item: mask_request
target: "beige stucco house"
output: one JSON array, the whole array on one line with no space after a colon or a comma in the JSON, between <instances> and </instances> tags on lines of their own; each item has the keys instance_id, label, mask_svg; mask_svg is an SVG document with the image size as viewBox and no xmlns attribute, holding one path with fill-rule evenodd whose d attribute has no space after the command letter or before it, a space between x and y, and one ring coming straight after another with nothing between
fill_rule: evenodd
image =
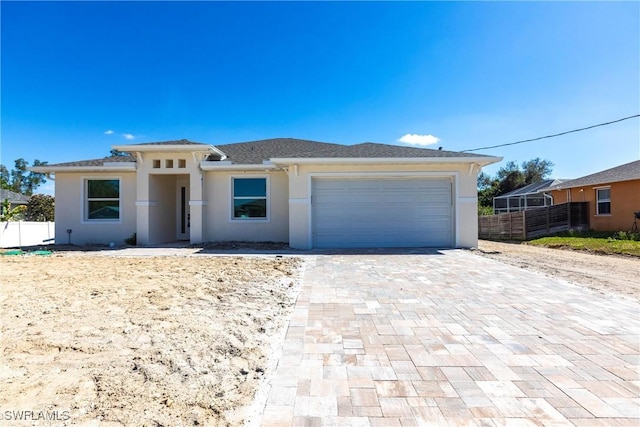
<instances>
[{"instance_id":1,"label":"beige stucco house","mask_svg":"<svg viewBox=\"0 0 640 427\"><path fill-rule=\"evenodd\" d=\"M349 146L286 138L214 146L185 140L113 146L128 155L36 167L32 170L54 175L56 204L56 242L80 244L115 242L119 244L136 232L138 245L148 245L185 240L194 244L212 241L263 241L288 242L291 247L300 249L342 247L469 247L477 245L477 201L476 178L481 167L502 160L495 157L465 153L368 143Z\"/></svg>"}]
</instances>

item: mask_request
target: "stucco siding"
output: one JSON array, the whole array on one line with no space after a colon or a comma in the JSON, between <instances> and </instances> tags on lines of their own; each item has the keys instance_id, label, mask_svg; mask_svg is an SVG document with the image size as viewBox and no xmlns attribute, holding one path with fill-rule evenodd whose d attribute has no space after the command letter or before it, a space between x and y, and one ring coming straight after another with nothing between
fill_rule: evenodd
<instances>
[{"instance_id":1,"label":"stucco siding","mask_svg":"<svg viewBox=\"0 0 640 427\"><path fill-rule=\"evenodd\" d=\"M554 204L563 203L567 201L569 191L570 193L570 201L577 202L589 202L590 220L590 228L597 231L626 231L630 230L634 219L634 212L640 211L640 180L626 181L572 188L563 190L558 190L553 192ZM597 215L596 189L610 187L611 213L606 215Z\"/></svg>"},{"instance_id":2,"label":"stucco siding","mask_svg":"<svg viewBox=\"0 0 640 427\"><path fill-rule=\"evenodd\" d=\"M56 173L55 206L56 215L55 228L56 244L65 244L69 242L73 244L107 244L111 242L120 245L136 231L136 213L135 209L136 191L136 174L131 172L121 172L112 174L98 173ZM120 192L120 221L112 221L94 222L85 220L85 179L101 179L99 178L121 179ZM72 230L70 237L66 230Z\"/></svg>"},{"instance_id":3,"label":"stucco siding","mask_svg":"<svg viewBox=\"0 0 640 427\"><path fill-rule=\"evenodd\" d=\"M276 172L246 172L204 172L204 192L207 203L204 210L204 222L206 224L205 241L259 241L287 242L289 238L289 211L288 178L285 172L280 171ZM232 220L232 190L231 181L233 177L266 177L268 181L268 220Z\"/></svg>"}]
</instances>

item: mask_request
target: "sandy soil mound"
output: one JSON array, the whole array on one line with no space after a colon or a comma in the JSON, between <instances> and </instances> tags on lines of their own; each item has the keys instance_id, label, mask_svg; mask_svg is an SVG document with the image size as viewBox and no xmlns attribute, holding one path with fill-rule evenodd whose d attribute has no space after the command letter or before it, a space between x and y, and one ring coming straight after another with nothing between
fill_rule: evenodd
<instances>
[{"instance_id":1,"label":"sandy soil mound","mask_svg":"<svg viewBox=\"0 0 640 427\"><path fill-rule=\"evenodd\" d=\"M0 411L58 412L60 424L125 425L239 425L244 415L239 409L251 402L258 385L268 369L268 351L292 307L299 280L300 261L294 258L204 257L167 257L121 258L58 254L51 257L0 257L0 337L1 343L0 366Z\"/></svg>"}]
</instances>

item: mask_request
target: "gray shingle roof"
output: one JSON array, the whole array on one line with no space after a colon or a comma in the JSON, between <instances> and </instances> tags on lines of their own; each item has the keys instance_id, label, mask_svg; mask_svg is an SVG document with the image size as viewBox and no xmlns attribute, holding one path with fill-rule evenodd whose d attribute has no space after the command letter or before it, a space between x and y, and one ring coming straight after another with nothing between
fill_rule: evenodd
<instances>
[{"instance_id":1,"label":"gray shingle roof","mask_svg":"<svg viewBox=\"0 0 640 427\"><path fill-rule=\"evenodd\" d=\"M227 159L236 164L260 164L265 160L272 158L293 157L303 157L307 154L329 149L338 149L345 146L337 144L289 138L276 138L270 139L221 145L216 145L216 147L227 155Z\"/></svg>"},{"instance_id":2,"label":"gray shingle roof","mask_svg":"<svg viewBox=\"0 0 640 427\"><path fill-rule=\"evenodd\" d=\"M107 157L99 159L95 159L79 161L68 162L53 164L47 164L46 167L81 167L85 166L89 167L98 166L104 166L104 163L116 163L120 162L124 163L129 162L136 162L136 160L133 156L125 155L123 156L115 156Z\"/></svg>"},{"instance_id":3,"label":"gray shingle roof","mask_svg":"<svg viewBox=\"0 0 640 427\"><path fill-rule=\"evenodd\" d=\"M554 189L572 188L581 186L605 184L622 181L626 181L640 179L640 160L636 160L622 165L599 172L562 183L559 185L554 187Z\"/></svg>"},{"instance_id":4,"label":"gray shingle roof","mask_svg":"<svg viewBox=\"0 0 640 427\"><path fill-rule=\"evenodd\" d=\"M27 204L29 201L29 197L24 195L10 190L0 189L0 203L8 199L11 204Z\"/></svg>"},{"instance_id":5,"label":"gray shingle roof","mask_svg":"<svg viewBox=\"0 0 640 427\"><path fill-rule=\"evenodd\" d=\"M369 142L349 146L340 144L289 138L275 138L255 141L216 145L215 148L225 153L227 157L226 159L234 164L261 164L266 160L274 158L431 158L492 157L477 154L401 146L373 143ZM50 164L46 167L90 167L103 166L105 162L137 162L134 157L128 155L89 160ZM155 145L159 146L176 145L211 147L207 145L182 139L181 140L145 143L130 145L148 146ZM210 161L220 160L220 156L216 153L208 157Z\"/></svg>"},{"instance_id":6,"label":"gray shingle roof","mask_svg":"<svg viewBox=\"0 0 640 427\"><path fill-rule=\"evenodd\" d=\"M339 144L287 138L271 139L231 144L217 145L215 146L227 155L227 159L236 164L260 164L265 160L273 158L403 158L486 157L477 154L409 147L367 142L350 146Z\"/></svg>"}]
</instances>

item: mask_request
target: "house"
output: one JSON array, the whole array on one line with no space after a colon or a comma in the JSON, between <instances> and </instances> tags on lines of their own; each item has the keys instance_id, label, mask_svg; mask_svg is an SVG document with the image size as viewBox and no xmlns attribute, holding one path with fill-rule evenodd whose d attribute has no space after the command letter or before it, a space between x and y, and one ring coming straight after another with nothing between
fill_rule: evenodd
<instances>
[{"instance_id":1,"label":"house","mask_svg":"<svg viewBox=\"0 0 640 427\"><path fill-rule=\"evenodd\" d=\"M634 221L634 213L640 211L640 159L616 167L565 182L553 187L551 193L555 204L569 202L589 202L590 216L590 225L593 230L600 231L626 231L630 229Z\"/></svg>"},{"instance_id":2,"label":"house","mask_svg":"<svg viewBox=\"0 0 640 427\"><path fill-rule=\"evenodd\" d=\"M554 179L550 179L527 185L523 187L493 198L493 204L494 214L513 212L517 212L540 207L550 206L554 204L554 199L549 193L550 188L563 182L563 180Z\"/></svg>"},{"instance_id":3,"label":"house","mask_svg":"<svg viewBox=\"0 0 640 427\"><path fill-rule=\"evenodd\" d=\"M371 143L364 143L351 146L287 138L264 140L215 146L184 140L113 146L128 155L34 167L34 171L55 175L56 219L56 238L60 242L70 241L75 244L121 242L136 232L138 244L148 245L185 240L194 244L209 241L280 241L298 249L341 247L469 247L477 245L477 200L476 179L481 167L502 159L490 156Z\"/></svg>"},{"instance_id":4,"label":"house","mask_svg":"<svg viewBox=\"0 0 640 427\"><path fill-rule=\"evenodd\" d=\"M2 203L6 200L8 200L10 209L12 209L20 205L28 205L29 201L29 197L13 191L2 189L0 189L0 203Z\"/></svg>"}]
</instances>

